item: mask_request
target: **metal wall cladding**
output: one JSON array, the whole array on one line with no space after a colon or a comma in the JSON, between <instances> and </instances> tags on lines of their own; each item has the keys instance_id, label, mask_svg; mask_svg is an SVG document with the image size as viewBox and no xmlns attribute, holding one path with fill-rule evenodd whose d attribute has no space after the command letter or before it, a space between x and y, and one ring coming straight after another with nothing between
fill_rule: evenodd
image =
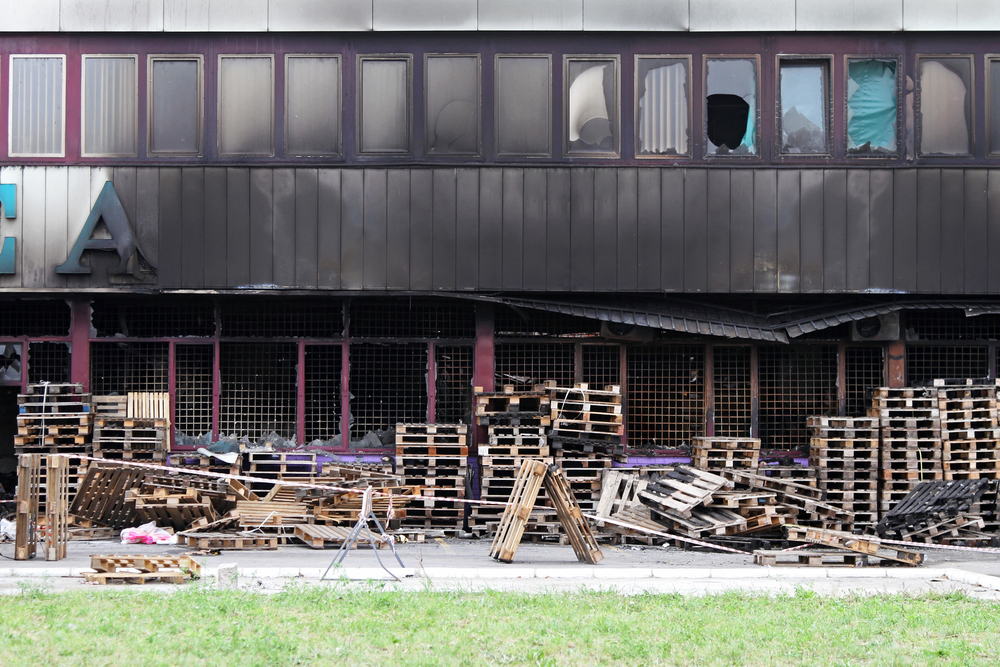
<instances>
[{"instance_id":1,"label":"metal wall cladding","mask_svg":"<svg viewBox=\"0 0 1000 667\"><path fill-rule=\"evenodd\" d=\"M92 275L57 275L105 182L111 180L133 227L141 253L156 268L156 281L141 288L233 289L250 286L342 290L754 293L857 293L984 294L1000 290L1000 169L798 169L527 167L492 168L276 168L217 167L107 168L38 166L0 168L0 182L17 184L17 218L0 222L0 234L17 239L17 274L0 277L1 289L116 287L126 291L140 286L107 276L118 260L113 252L88 251L84 256L93 268Z\"/></svg>"}]
</instances>

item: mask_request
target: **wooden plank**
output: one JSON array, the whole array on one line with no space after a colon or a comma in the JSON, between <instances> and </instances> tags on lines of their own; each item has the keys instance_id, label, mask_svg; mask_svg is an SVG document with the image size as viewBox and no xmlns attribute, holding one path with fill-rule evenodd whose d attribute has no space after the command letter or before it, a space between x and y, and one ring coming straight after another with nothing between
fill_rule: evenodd
<instances>
[{"instance_id":1,"label":"wooden plank","mask_svg":"<svg viewBox=\"0 0 1000 667\"><path fill-rule=\"evenodd\" d=\"M406 169L390 169L387 174L386 219L386 284L389 289L407 290L410 285L410 212L409 208L410 196L410 172Z\"/></svg>"},{"instance_id":2,"label":"wooden plank","mask_svg":"<svg viewBox=\"0 0 1000 667\"><path fill-rule=\"evenodd\" d=\"M546 206L547 202L547 187L546 170L539 168L528 168L524 170L523 187L523 250L522 273L524 290L546 290L547 220Z\"/></svg>"},{"instance_id":3,"label":"wooden plank","mask_svg":"<svg viewBox=\"0 0 1000 667\"><path fill-rule=\"evenodd\" d=\"M730 245L730 284L732 292L750 292L754 290L754 182L755 172L751 170L734 170L730 170L730 222L731 226Z\"/></svg>"},{"instance_id":4,"label":"wooden plank","mask_svg":"<svg viewBox=\"0 0 1000 667\"><path fill-rule=\"evenodd\" d=\"M270 285L274 282L273 265L274 252L273 229L273 170L264 168L250 169L250 189L249 193L250 211L250 265L249 269L250 283L254 285Z\"/></svg>"},{"instance_id":5,"label":"wooden plank","mask_svg":"<svg viewBox=\"0 0 1000 667\"><path fill-rule=\"evenodd\" d=\"M318 219L317 240L317 282L319 287L337 289L341 288L342 227L342 217L343 216L341 169L320 169L318 173L318 196L317 215Z\"/></svg>"},{"instance_id":6,"label":"wooden plank","mask_svg":"<svg viewBox=\"0 0 1000 667\"><path fill-rule=\"evenodd\" d=\"M56 268L66 260L69 248L67 235L68 217L68 170L64 167L47 167L45 173L45 188L46 198L44 231L45 237L44 246L45 268L45 287L61 287L67 284L65 275L56 273ZM122 182L122 190L129 196L127 182ZM134 179L133 178L131 197L134 206ZM118 197L121 201L121 192Z\"/></svg>"},{"instance_id":7,"label":"wooden plank","mask_svg":"<svg viewBox=\"0 0 1000 667\"><path fill-rule=\"evenodd\" d=\"M989 243L988 228L988 171L984 169L969 169L964 172L964 201L965 205L963 267L964 265L963 292L967 294L982 294L988 292Z\"/></svg>"},{"instance_id":8,"label":"wooden plank","mask_svg":"<svg viewBox=\"0 0 1000 667\"><path fill-rule=\"evenodd\" d=\"M364 184L365 171L353 169L343 171L341 177L342 198L341 199L341 288L347 290L361 289L363 285Z\"/></svg>"},{"instance_id":9,"label":"wooden plank","mask_svg":"<svg viewBox=\"0 0 1000 667\"><path fill-rule=\"evenodd\" d=\"M226 208L227 218L227 286L236 287L250 284L250 173L248 168L228 168L227 173L227 204Z\"/></svg>"},{"instance_id":10,"label":"wooden plank","mask_svg":"<svg viewBox=\"0 0 1000 667\"><path fill-rule=\"evenodd\" d=\"M183 238L182 173L180 168L161 168L159 172L159 249L160 265L158 269L160 287L174 288L182 286Z\"/></svg>"},{"instance_id":11,"label":"wooden plank","mask_svg":"<svg viewBox=\"0 0 1000 667\"><path fill-rule=\"evenodd\" d=\"M846 231L846 287L848 291L865 291L870 285L869 267L870 263L870 209L871 199L869 170L854 169L847 171Z\"/></svg>"},{"instance_id":12,"label":"wooden plank","mask_svg":"<svg viewBox=\"0 0 1000 667\"><path fill-rule=\"evenodd\" d=\"M293 221L294 247L294 285L301 287L316 287L318 283L318 228L319 224L318 211L318 171L314 169L295 169L294 174L294 217Z\"/></svg>"},{"instance_id":13,"label":"wooden plank","mask_svg":"<svg viewBox=\"0 0 1000 667\"><path fill-rule=\"evenodd\" d=\"M942 240L941 221L941 169L919 169L917 173L917 207L916 211L917 231L917 282L916 291L923 293L938 293L941 288L941 244Z\"/></svg>"},{"instance_id":14,"label":"wooden plank","mask_svg":"<svg viewBox=\"0 0 1000 667\"><path fill-rule=\"evenodd\" d=\"M636 170L631 168L619 168L617 174L617 290L635 292L638 287L638 175Z\"/></svg>"},{"instance_id":15,"label":"wooden plank","mask_svg":"<svg viewBox=\"0 0 1000 667\"><path fill-rule=\"evenodd\" d=\"M524 170L516 168L503 168L502 205L503 251L503 275L502 284L504 289L517 290L522 288L523 282L523 212L524 196L523 187Z\"/></svg>"},{"instance_id":16,"label":"wooden plank","mask_svg":"<svg viewBox=\"0 0 1000 667\"><path fill-rule=\"evenodd\" d=\"M914 292L917 288L917 170L908 169L893 171L893 289L904 292Z\"/></svg>"},{"instance_id":17,"label":"wooden plank","mask_svg":"<svg viewBox=\"0 0 1000 667\"><path fill-rule=\"evenodd\" d=\"M363 289L385 289L387 282L387 171L383 169L366 169L364 173L363 246L358 248L362 255Z\"/></svg>"},{"instance_id":18,"label":"wooden plank","mask_svg":"<svg viewBox=\"0 0 1000 667\"><path fill-rule=\"evenodd\" d=\"M681 292L684 288L684 247L683 243L684 223L683 213L684 209L684 178L687 170L671 169L662 169L661 174L660 210L661 232L660 244L661 260L661 288L668 292Z\"/></svg>"},{"instance_id":19,"label":"wooden plank","mask_svg":"<svg viewBox=\"0 0 1000 667\"><path fill-rule=\"evenodd\" d=\"M660 182L660 169L644 168L637 171L637 226L636 239L637 265L636 269L637 289L641 291L660 291L660 205L661 201Z\"/></svg>"},{"instance_id":20,"label":"wooden plank","mask_svg":"<svg viewBox=\"0 0 1000 667\"><path fill-rule=\"evenodd\" d=\"M754 179L753 213L754 286L754 291L763 292L777 291L777 245L776 172L772 169L755 170Z\"/></svg>"},{"instance_id":21,"label":"wooden plank","mask_svg":"<svg viewBox=\"0 0 1000 667\"><path fill-rule=\"evenodd\" d=\"M869 260L869 287L878 290L892 290L893 283L893 171L885 169L870 170L870 197L869 220L870 247Z\"/></svg>"},{"instance_id":22,"label":"wooden plank","mask_svg":"<svg viewBox=\"0 0 1000 667\"><path fill-rule=\"evenodd\" d=\"M595 291L611 291L617 288L618 239L617 220L618 207L617 202L618 197L617 170L612 168L596 168L594 175L594 286Z\"/></svg>"},{"instance_id":23,"label":"wooden plank","mask_svg":"<svg viewBox=\"0 0 1000 667\"><path fill-rule=\"evenodd\" d=\"M730 169L712 169L708 171L707 185L707 241L706 250L708 259L707 264L707 291L712 292L728 292L730 288Z\"/></svg>"},{"instance_id":24,"label":"wooden plank","mask_svg":"<svg viewBox=\"0 0 1000 667\"><path fill-rule=\"evenodd\" d=\"M480 202L479 191L479 170L474 168L457 169L456 197L456 288L462 290L473 290L479 286L479 206Z\"/></svg>"},{"instance_id":25,"label":"wooden plank","mask_svg":"<svg viewBox=\"0 0 1000 667\"><path fill-rule=\"evenodd\" d=\"M777 281L778 291L794 293L800 291L800 234L801 226L800 215L801 205L800 172L796 170L779 170L777 174L777 206L776 235Z\"/></svg>"},{"instance_id":26,"label":"wooden plank","mask_svg":"<svg viewBox=\"0 0 1000 667\"><path fill-rule=\"evenodd\" d=\"M205 286L204 269L206 263L205 226L205 187L204 168L183 168L181 172L181 213L182 219L181 280L183 287L200 288Z\"/></svg>"},{"instance_id":27,"label":"wooden plank","mask_svg":"<svg viewBox=\"0 0 1000 667\"><path fill-rule=\"evenodd\" d=\"M410 266L411 270L410 287L415 290L430 290L433 286L433 186L432 172L425 170L412 170L410 174Z\"/></svg>"},{"instance_id":28,"label":"wooden plank","mask_svg":"<svg viewBox=\"0 0 1000 667\"><path fill-rule=\"evenodd\" d=\"M204 169L205 187L204 240L208 253L204 268L204 286L211 288L225 287L227 282L227 178L226 169L217 167Z\"/></svg>"},{"instance_id":29,"label":"wooden plank","mask_svg":"<svg viewBox=\"0 0 1000 667\"><path fill-rule=\"evenodd\" d=\"M433 256L432 285L433 289L454 290L456 282L457 192L457 169L434 169L433 174L433 217L432 221L433 237Z\"/></svg>"},{"instance_id":30,"label":"wooden plank","mask_svg":"<svg viewBox=\"0 0 1000 667\"><path fill-rule=\"evenodd\" d=\"M550 291L569 291L571 284L571 259L572 255L571 234L572 225L571 220L571 170L566 168L553 168L547 170L546 235L546 288Z\"/></svg>"},{"instance_id":31,"label":"wooden plank","mask_svg":"<svg viewBox=\"0 0 1000 667\"><path fill-rule=\"evenodd\" d=\"M570 274L570 289L574 291L593 291L595 283L594 262L594 168L573 168L570 173L571 189L570 241L571 245Z\"/></svg>"},{"instance_id":32,"label":"wooden plank","mask_svg":"<svg viewBox=\"0 0 1000 667\"><path fill-rule=\"evenodd\" d=\"M686 171L684 183L684 229L683 233L684 243L684 292L703 292L707 290L708 279L707 270L708 259L707 250L707 171L702 169Z\"/></svg>"},{"instance_id":33,"label":"wooden plank","mask_svg":"<svg viewBox=\"0 0 1000 667\"><path fill-rule=\"evenodd\" d=\"M479 179L480 205L479 210L479 288L484 289L500 289L503 282L503 230L502 215L503 175L501 169L487 169L480 170Z\"/></svg>"},{"instance_id":34,"label":"wooden plank","mask_svg":"<svg viewBox=\"0 0 1000 667\"><path fill-rule=\"evenodd\" d=\"M965 190L963 169L942 169L941 174L940 223L940 290L946 294L964 294L965 206L964 196Z\"/></svg>"},{"instance_id":35,"label":"wooden plank","mask_svg":"<svg viewBox=\"0 0 1000 667\"><path fill-rule=\"evenodd\" d=\"M288 168L273 169L272 180L273 193L272 204L272 241L273 245L272 260L273 283L280 286L297 286L296 273L296 193L295 170Z\"/></svg>"}]
</instances>

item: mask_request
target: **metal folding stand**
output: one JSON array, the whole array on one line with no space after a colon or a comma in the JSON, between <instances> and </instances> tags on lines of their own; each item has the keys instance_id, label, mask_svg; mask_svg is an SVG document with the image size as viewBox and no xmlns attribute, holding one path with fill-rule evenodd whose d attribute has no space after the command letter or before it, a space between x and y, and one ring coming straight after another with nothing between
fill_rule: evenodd
<instances>
[{"instance_id":1,"label":"metal folding stand","mask_svg":"<svg viewBox=\"0 0 1000 667\"><path fill-rule=\"evenodd\" d=\"M334 558L320 580L326 579L328 573L336 565L340 565L356 542L363 529L367 534L369 542L381 567L398 581L402 581L383 564L378 553L379 549L374 537L368 525L369 521L373 521L382 538L388 543L393 554L401 568L406 568L395 549L393 540L388 536L374 513L372 500L374 488L370 487L364 491L362 498L362 505L358 520L347 538L342 544Z\"/></svg>"}]
</instances>

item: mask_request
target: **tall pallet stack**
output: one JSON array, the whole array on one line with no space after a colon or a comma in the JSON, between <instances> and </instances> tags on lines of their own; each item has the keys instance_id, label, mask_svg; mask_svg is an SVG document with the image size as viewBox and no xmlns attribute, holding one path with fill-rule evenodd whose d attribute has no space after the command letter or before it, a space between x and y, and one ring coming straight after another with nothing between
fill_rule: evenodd
<instances>
[{"instance_id":1,"label":"tall pallet stack","mask_svg":"<svg viewBox=\"0 0 1000 667\"><path fill-rule=\"evenodd\" d=\"M99 396L94 398L96 409L94 418L93 447L94 457L112 460L121 460L165 464L169 448L169 395L165 393L131 393L126 396Z\"/></svg>"},{"instance_id":2,"label":"tall pallet stack","mask_svg":"<svg viewBox=\"0 0 1000 667\"><path fill-rule=\"evenodd\" d=\"M418 485L422 488L421 495L433 497L413 500L407 507L406 517L402 522L404 526L417 528L451 530L460 530L463 524L464 504L468 461L467 428L465 424L450 425L434 424L401 424L396 424L396 473L403 476L405 485Z\"/></svg>"},{"instance_id":3,"label":"tall pallet stack","mask_svg":"<svg viewBox=\"0 0 1000 667\"><path fill-rule=\"evenodd\" d=\"M941 433L941 421L936 388L879 388L874 390L873 403L868 416L878 418L881 433L880 466L880 490L879 511L883 514L889 511L922 481L943 480Z\"/></svg>"},{"instance_id":4,"label":"tall pallet stack","mask_svg":"<svg viewBox=\"0 0 1000 667\"><path fill-rule=\"evenodd\" d=\"M841 530L863 529L878 523L879 453L879 421L872 417L834 417L816 416L807 418L807 425L810 431L810 466L816 471L818 487L825 492L825 502L854 513L853 526L846 526L828 517L820 517L819 527Z\"/></svg>"},{"instance_id":5,"label":"tall pallet stack","mask_svg":"<svg viewBox=\"0 0 1000 667\"><path fill-rule=\"evenodd\" d=\"M547 466L554 463L547 440L548 428L550 424L550 396L541 384L529 392L515 392L513 386L505 386L503 392L485 392L482 388L476 387L476 419L478 424L488 428L488 441L478 447L478 462L480 466L480 500L505 503L510 499L523 460L537 461ZM558 517L542 487L535 502L535 507L545 507L549 510L536 510L524 527L524 534L531 539L557 539L559 534ZM498 528L505 509L502 505L477 505L470 509L470 529L479 532L492 532Z\"/></svg>"},{"instance_id":6,"label":"tall pallet stack","mask_svg":"<svg viewBox=\"0 0 1000 667\"><path fill-rule=\"evenodd\" d=\"M16 455L29 454L68 454L68 491L70 499L74 496L86 474L88 461L80 456L90 456L92 452L90 441L93 422L91 408L91 395L83 392L83 384L45 384L28 386L25 394L18 396L17 434L15 438L15 451ZM45 483L43 470L39 511L45 513Z\"/></svg>"},{"instance_id":7,"label":"tall pallet stack","mask_svg":"<svg viewBox=\"0 0 1000 667\"><path fill-rule=\"evenodd\" d=\"M944 480L982 479L992 480L987 491L970 509L968 514L982 517L984 524L983 532L996 534L1000 529L1000 518L997 505L1000 474L1000 425L998 421L997 386L995 381L991 384L973 384L972 380L958 382L943 380L934 380L938 395L938 407L940 412Z\"/></svg>"}]
</instances>

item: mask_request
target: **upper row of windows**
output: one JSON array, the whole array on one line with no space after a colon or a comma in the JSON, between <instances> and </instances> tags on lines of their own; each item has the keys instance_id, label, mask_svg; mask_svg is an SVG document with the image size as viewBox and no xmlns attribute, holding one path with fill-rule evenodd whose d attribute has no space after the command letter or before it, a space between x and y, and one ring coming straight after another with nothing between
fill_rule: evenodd
<instances>
[{"instance_id":1,"label":"upper row of windows","mask_svg":"<svg viewBox=\"0 0 1000 667\"><path fill-rule=\"evenodd\" d=\"M552 56L541 54L498 54L495 58L494 126L493 149L497 157L553 157ZM635 157L693 157L692 56L635 55ZM284 63L284 154L288 156L338 156L343 152L341 55L288 55ZM615 157L621 156L621 69L618 55L563 56L563 151L566 156ZM83 55L81 92L81 157L137 157L139 139L138 55ZM271 55L219 55L218 65L217 152L219 156L275 156L275 57ZM424 57L423 113L425 152L430 155L477 156L482 155L481 68L480 55L428 55ZM147 154L151 156L200 156L204 154L204 59L202 55L149 55L147 66ZM760 156L761 141L759 56L703 56L703 146L705 156ZM356 139L358 155L404 156L413 154L413 56L405 54L357 56ZM973 56L917 56L916 147L922 156L970 156L974 147ZM65 55L11 55L8 152L11 157L61 157L65 155ZM902 153L900 59L893 57L858 56L845 59L844 135L847 155L891 157ZM832 56L778 56L775 152L784 155L833 155ZM1000 58L987 57L988 110L1000 115ZM1000 153L1000 122L991 123L989 153Z\"/></svg>"}]
</instances>

